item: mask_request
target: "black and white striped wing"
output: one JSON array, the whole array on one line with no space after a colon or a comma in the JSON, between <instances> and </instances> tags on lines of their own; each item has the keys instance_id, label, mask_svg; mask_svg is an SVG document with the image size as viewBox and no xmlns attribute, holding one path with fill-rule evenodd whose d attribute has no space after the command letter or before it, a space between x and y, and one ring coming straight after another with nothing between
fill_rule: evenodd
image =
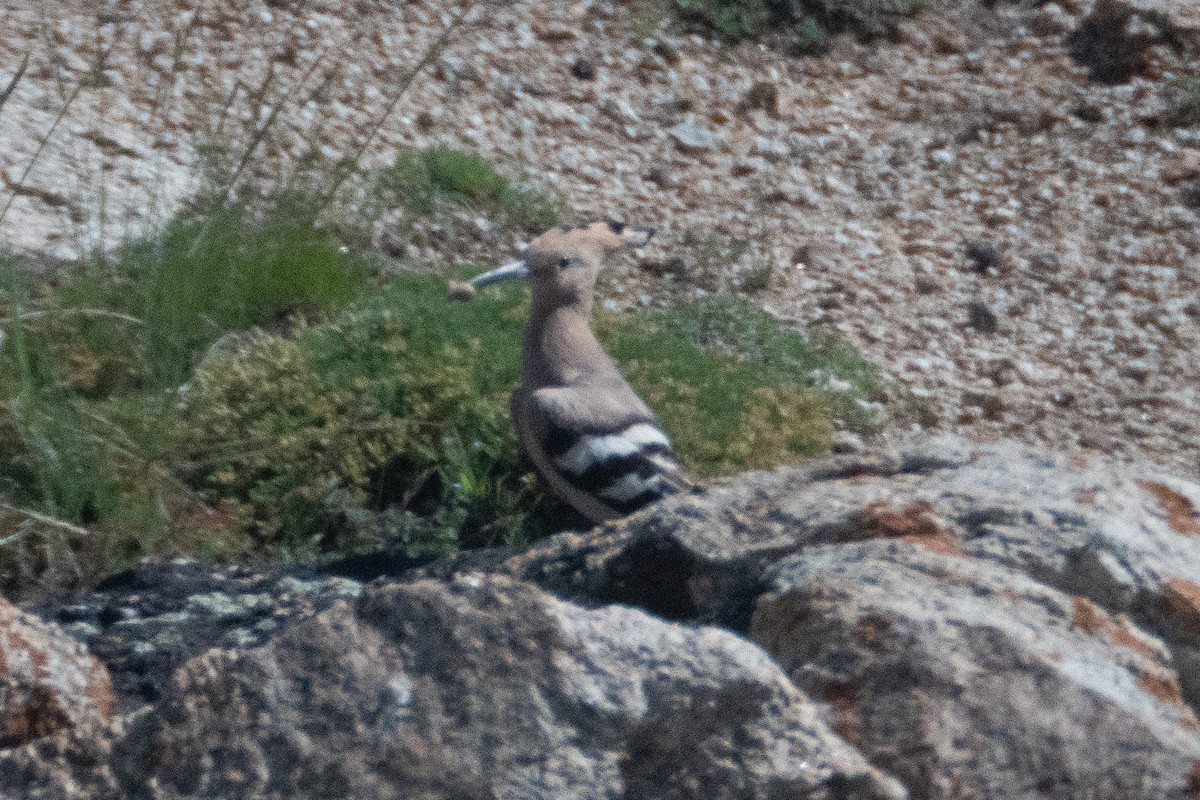
<instances>
[{"instance_id":1,"label":"black and white striped wing","mask_svg":"<svg viewBox=\"0 0 1200 800\"><path fill-rule=\"evenodd\" d=\"M556 493L591 520L600 521L626 515L690 485L673 456L669 440L642 401L583 390L555 388L540 390L514 398L514 410L522 445Z\"/></svg>"}]
</instances>

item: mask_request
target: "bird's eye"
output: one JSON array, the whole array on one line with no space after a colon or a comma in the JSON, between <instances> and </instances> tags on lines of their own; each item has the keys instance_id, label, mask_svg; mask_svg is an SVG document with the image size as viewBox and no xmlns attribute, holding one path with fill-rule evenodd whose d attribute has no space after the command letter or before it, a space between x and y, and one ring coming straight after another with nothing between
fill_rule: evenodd
<instances>
[{"instance_id":1,"label":"bird's eye","mask_svg":"<svg viewBox=\"0 0 1200 800\"><path fill-rule=\"evenodd\" d=\"M566 268L571 264L570 259L566 258L562 258L559 263L560 268Z\"/></svg>"},{"instance_id":2,"label":"bird's eye","mask_svg":"<svg viewBox=\"0 0 1200 800\"><path fill-rule=\"evenodd\" d=\"M622 223L617 221L609 220L608 225L611 231L616 234L621 234L626 226Z\"/></svg>"}]
</instances>

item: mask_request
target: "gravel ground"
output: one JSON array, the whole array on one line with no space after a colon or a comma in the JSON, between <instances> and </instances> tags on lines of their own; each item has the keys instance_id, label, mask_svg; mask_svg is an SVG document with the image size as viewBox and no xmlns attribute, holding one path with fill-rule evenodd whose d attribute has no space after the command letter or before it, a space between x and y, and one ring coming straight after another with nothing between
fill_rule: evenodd
<instances>
[{"instance_id":1,"label":"gravel ground","mask_svg":"<svg viewBox=\"0 0 1200 800\"><path fill-rule=\"evenodd\" d=\"M250 187L294 170L307 158L333 160L362 151L363 168L388 164L398 146L443 144L478 151L508 171L556 192L572 208L654 225L661 231L644 263L621 266L608 289L617 305L645 303L678 251L691 254L694 281L712 290L765 281L760 303L786 320L837 330L911 395L896 407L894 434L915 427L962 432L980 439L1008 437L1073 453L1098 452L1195 476L1200 472L1200 132L1168 120L1170 77L1198 66L1164 44L1148 48L1138 76L1117 85L1097 85L1067 51L1069 38L1093 8L1091 0L1066 0L1033 8L946 0L900 26L892 40L863 43L841 36L824 57L796 58L749 42L730 48L677 28L652 3L529 2L477 5L457 24L465 6L417 2L92 2L4 2L0 7L0 91L28 51L30 67L0 112L0 206L16 196L0 223L0 244L19 249L69 257L161 223L198 184L217 141L239 155L264 123L269 131L251 160ZM1174 24L1173 37L1200 42L1200 21L1191 0L1134 0ZM409 261L429 261L440 256L436 228L414 243L388 241L386 228L376 238ZM387 114L410 70L447 26L455 26L448 44ZM501 255L513 242L479 224L478 254ZM734 259L703 277L698 252Z\"/></svg>"}]
</instances>

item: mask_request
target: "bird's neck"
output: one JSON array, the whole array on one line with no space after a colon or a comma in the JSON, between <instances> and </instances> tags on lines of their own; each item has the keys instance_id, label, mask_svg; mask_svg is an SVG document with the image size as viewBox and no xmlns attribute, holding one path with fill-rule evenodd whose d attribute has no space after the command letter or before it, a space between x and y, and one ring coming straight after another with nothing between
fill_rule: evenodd
<instances>
[{"instance_id":1,"label":"bird's neck","mask_svg":"<svg viewBox=\"0 0 1200 800\"><path fill-rule=\"evenodd\" d=\"M525 387L556 386L575 384L607 373L616 369L590 328L590 303L584 304L569 304L540 309L535 306L525 331L524 343L523 378Z\"/></svg>"}]
</instances>

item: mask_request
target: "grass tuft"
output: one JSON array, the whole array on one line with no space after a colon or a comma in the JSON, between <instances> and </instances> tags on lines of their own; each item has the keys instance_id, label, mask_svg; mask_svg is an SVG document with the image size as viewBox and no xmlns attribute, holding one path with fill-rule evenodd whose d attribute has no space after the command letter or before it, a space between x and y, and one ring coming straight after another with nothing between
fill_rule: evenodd
<instances>
[{"instance_id":1,"label":"grass tuft","mask_svg":"<svg viewBox=\"0 0 1200 800\"><path fill-rule=\"evenodd\" d=\"M557 224L562 209L556 199L528 185L510 180L498 173L489 161L477 155L446 148L422 150L404 150L398 154L392 168L381 176L381 187L393 196L414 217L424 217L432 214L444 204L465 205L479 210L491 216L503 227L519 232L538 233Z\"/></svg>"},{"instance_id":2,"label":"grass tuft","mask_svg":"<svg viewBox=\"0 0 1200 800\"><path fill-rule=\"evenodd\" d=\"M259 214L247 208L210 201L195 202L170 221L159 235L128 243L117 251L107 271L96 270L65 283L60 292L62 302L71 305L102 306L122 311L144 322L137 344L145 362L147 380L161 388L184 382L197 356L225 333L284 321L287 317L311 315L352 299L364 279L331 234L317 227L304 197L284 195Z\"/></svg>"}]
</instances>

